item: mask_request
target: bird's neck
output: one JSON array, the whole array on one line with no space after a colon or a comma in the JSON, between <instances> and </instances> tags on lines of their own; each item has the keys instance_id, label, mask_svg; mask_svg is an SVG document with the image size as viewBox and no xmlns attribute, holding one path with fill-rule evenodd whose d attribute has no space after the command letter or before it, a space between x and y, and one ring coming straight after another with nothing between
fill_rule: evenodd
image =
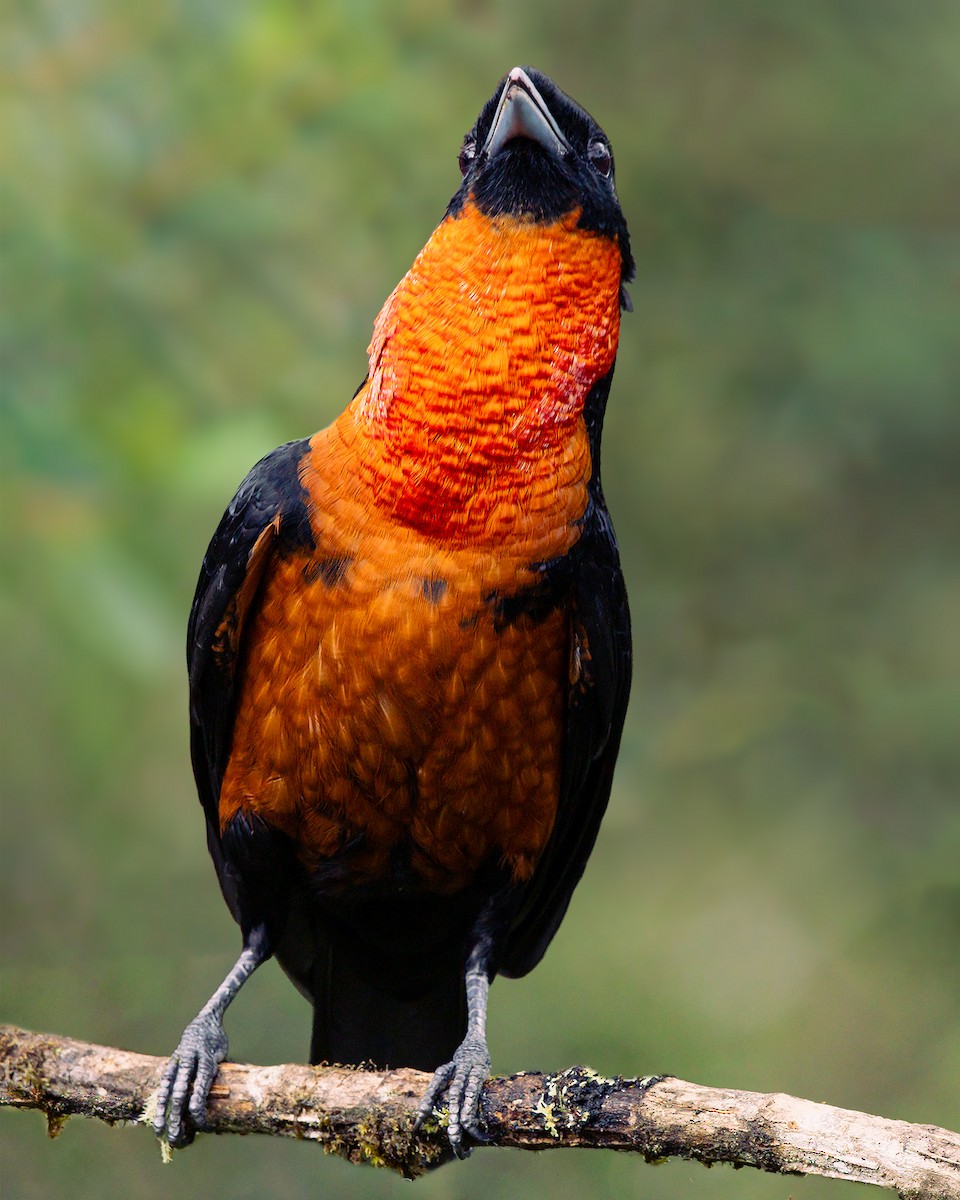
<instances>
[{"instance_id":1,"label":"bird's neck","mask_svg":"<svg viewBox=\"0 0 960 1200\"><path fill-rule=\"evenodd\" d=\"M377 504L422 532L475 538L503 536L509 509L550 501L565 510L582 502L568 494L572 487L583 493L592 468L583 417L585 400L592 385L614 366L619 328L620 252L612 240L577 228L576 212L548 226L511 217L487 218L468 203L457 216L443 221L379 313L370 346L368 379L343 417L361 449L359 467Z\"/></svg>"}]
</instances>

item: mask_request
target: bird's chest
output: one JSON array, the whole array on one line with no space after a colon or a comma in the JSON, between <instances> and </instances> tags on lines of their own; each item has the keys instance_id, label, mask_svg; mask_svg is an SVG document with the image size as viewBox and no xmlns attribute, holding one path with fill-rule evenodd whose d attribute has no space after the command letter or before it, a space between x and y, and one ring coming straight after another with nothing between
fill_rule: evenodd
<instances>
[{"instance_id":1,"label":"bird's chest","mask_svg":"<svg viewBox=\"0 0 960 1200\"><path fill-rule=\"evenodd\" d=\"M308 868L353 882L401 868L423 885L440 890L461 888L492 858L519 878L528 878L552 828L557 804L569 668L569 618L560 595L546 595L520 557L456 554L388 546L388 539L369 537L345 551L282 558L266 583L247 646L232 752L221 794L221 823L225 825L241 807L252 810L293 837Z\"/></svg>"}]
</instances>

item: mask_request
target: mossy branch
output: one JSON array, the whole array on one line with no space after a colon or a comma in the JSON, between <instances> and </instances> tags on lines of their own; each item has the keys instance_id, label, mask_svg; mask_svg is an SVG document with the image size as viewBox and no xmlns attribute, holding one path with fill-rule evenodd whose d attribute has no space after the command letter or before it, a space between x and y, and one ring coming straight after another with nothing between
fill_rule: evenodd
<instances>
[{"instance_id":1,"label":"mossy branch","mask_svg":"<svg viewBox=\"0 0 960 1200\"><path fill-rule=\"evenodd\" d=\"M658 1080L603 1077L577 1066L558 1074L528 1073L490 1080L484 1091L483 1114L493 1145L538 1150L571 1146L636 1152L653 1161L678 1156L707 1163L725 1162L774 1172L823 1175L886 1187L911 1200L960 1200L960 1135L937 1127L895 1121L786 1096L706 1087L668 1077ZM389 1167L410 1178L421 1174L450 1157L440 1128L413 1134L414 1111L430 1077L412 1070L379 1071L292 1065L261 1067L224 1063L212 1091L207 1117L216 1133L260 1133L318 1141L324 1150L354 1161ZM149 1123L164 1059L0 1025L0 1105L43 1110L53 1136L69 1116L80 1115L109 1122Z\"/></svg>"}]
</instances>

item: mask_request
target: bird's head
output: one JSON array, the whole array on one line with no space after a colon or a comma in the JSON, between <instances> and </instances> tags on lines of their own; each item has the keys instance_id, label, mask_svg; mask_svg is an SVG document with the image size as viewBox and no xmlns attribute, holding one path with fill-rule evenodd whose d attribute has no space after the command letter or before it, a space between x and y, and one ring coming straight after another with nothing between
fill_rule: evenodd
<instances>
[{"instance_id":1,"label":"bird's head","mask_svg":"<svg viewBox=\"0 0 960 1200\"><path fill-rule=\"evenodd\" d=\"M615 189L613 152L607 137L590 115L543 74L529 67L515 67L505 76L463 140L458 160L463 179L447 210L454 217L471 201L486 217L510 216L548 224L577 210L579 227L618 241L622 260L621 282L631 280L634 270L627 227Z\"/></svg>"}]
</instances>

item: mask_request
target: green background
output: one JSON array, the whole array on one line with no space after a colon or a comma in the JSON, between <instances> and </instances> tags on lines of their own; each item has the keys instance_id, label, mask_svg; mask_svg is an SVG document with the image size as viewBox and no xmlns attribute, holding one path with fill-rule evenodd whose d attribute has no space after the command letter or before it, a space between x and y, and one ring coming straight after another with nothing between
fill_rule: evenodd
<instances>
[{"instance_id":1,"label":"green background","mask_svg":"<svg viewBox=\"0 0 960 1200\"><path fill-rule=\"evenodd\" d=\"M239 479L265 450L327 424L361 381L373 317L435 225L456 185L459 141L501 75L518 62L543 68L597 116L610 136L639 266L607 422L604 469L633 603L637 660L634 695L611 809L585 880L545 963L523 982L498 981L492 993L491 1046L497 1071L587 1063L606 1073L670 1072L705 1083L787 1092L908 1120L960 1125L960 499L959 6L879 0L485 3L36 0L7 8L2 188L4 325L3 510L3 1019L157 1054L168 1052L240 948L209 863L188 765L182 637L204 545ZM411 1185L324 1157L314 1146L261 1139L203 1139L164 1168L150 1134L74 1121L50 1144L38 1114L0 1113L5 1198L395 1196ZM853 1197L856 1186L579 1152L535 1155L487 1151L415 1185L422 1197ZM272 964L251 981L227 1018L234 1056L255 1062L303 1060L310 1026L306 1006Z\"/></svg>"}]
</instances>

